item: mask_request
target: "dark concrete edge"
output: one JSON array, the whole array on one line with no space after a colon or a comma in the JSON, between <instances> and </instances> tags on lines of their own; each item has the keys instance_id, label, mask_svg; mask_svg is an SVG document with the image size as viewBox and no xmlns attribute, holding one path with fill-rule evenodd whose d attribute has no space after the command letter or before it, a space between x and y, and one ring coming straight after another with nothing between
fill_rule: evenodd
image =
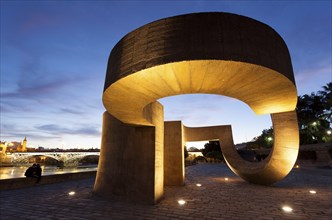
<instances>
[{"instance_id":1,"label":"dark concrete edge","mask_svg":"<svg viewBox=\"0 0 332 220\"><path fill-rule=\"evenodd\" d=\"M26 177L10 179L6 179L0 180L0 191L7 190L24 188L36 186L62 182L67 181L73 180L77 180L91 178L95 178L96 174L97 171L86 171L88 172L69 173L52 175L42 176L42 177L39 183L36 183L36 179L34 178L26 178Z\"/></svg>"}]
</instances>

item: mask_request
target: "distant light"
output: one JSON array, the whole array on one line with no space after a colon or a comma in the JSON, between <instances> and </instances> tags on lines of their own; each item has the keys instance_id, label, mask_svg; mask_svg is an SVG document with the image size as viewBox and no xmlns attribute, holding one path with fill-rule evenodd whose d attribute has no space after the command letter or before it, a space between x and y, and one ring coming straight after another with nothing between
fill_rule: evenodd
<instances>
[{"instance_id":1,"label":"distant light","mask_svg":"<svg viewBox=\"0 0 332 220\"><path fill-rule=\"evenodd\" d=\"M315 194L318 193L314 190L313 190L308 191L312 194Z\"/></svg>"},{"instance_id":2,"label":"distant light","mask_svg":"<svg viewBox=\"0 0 332 220\"><path fill-rule=\"evenodd\" d=\"M74 195L75 193L76 192L72 191L67 194L69 195Z\"/></svg>"},{"instance_id":3,"label":"distant light","mask_svg":"<svg viewBox=\"0 0 332 220\"><path fill-rule=\"evenodd\" d=\"M317 122L313 122L312 125L315 126L317 125Z\"/></svg>"},{"instance_id":4,"label":"distant light","mask_svg":"<svg viewBox=\"0 0 332 220\"><path fill-rule=\"evenodd\" d=\"M332 133L331 129L330 131L329 129L327 132L328 135L331 135Z\"/></svg>"},{"instance_id":5,"label":"distant light","mask_svg":"<svg viewBox=\"0 0 332 220\"><path fill-rule=\"evenodd\" d=\"M300 166L299 165L295 165L295 168L299 168Z\"/></svg>"},{"instance_id":6,"label":"distant light","mask_svg":"<svg viewBox=\"0 0 332 220\"><path fill-rule=\"evenodd\" d=\"M230 179L226 178L225 177L225 181L228 181Z\"/></svg>"},{"instance_id":7,"label":"distant light","mask_svg":"<svg viewBox=\"0 0 332 220\"><path fill-rule=\"evenodd\" d=\"M268 141L272 141L274 139L272 137L268 137Z\"/></svg>"},{"instance_id":8,"label":"distant light","mask_svg":"<svg viewBox=\"0 0 332 220\"><path fill-rule=\"evenodd\" d=\"M291 207L287 206L283 206L282 209L283 211L288 212L292 212L293 209Z\"/></svg>"},{"instance_id":9,"label":"distant light","mask_svg":"<svg viewBox=\"0 0 332 220\"><path fill-rule=\"evenodd\" d=\"M201 187L203 185L198 183L196 185L197 187Z\"/></svg>"},{"instance_id":10,"label":"distant light","mask_svg":"<svg viewBox=\"0 0 332 220\"><path fill-rule=\"evenodd\" d=\"M186 201L181 199L179 200L178 201L179 206L180 205L184 205L186 202Z\"/></svg>"}]
</instances>

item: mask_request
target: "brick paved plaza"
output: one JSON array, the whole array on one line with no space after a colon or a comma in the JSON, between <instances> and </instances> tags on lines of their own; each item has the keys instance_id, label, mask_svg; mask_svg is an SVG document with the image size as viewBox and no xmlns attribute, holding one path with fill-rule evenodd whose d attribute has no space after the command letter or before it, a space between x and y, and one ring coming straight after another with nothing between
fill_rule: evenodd
<instances>
[{"instance_id":1,"label":"brick paved plaza","mask_svg":"<svg viewBox=\"0 0 332 220\"><path fill-rule=\"evenodd\" d=\"M186 168L186 185L182 187L165 187L165 198L157 206L132 204L116 201L108 201L93 195L92 191L94 182L94 178L46 185L38 185L29 188L1 191L1 201L0 214L2 220L9 219L237 219L314 219L332 219L332 169L304 168L295 169L282 181L270 187L249 184L233 174L225 164L200 164ZM282 211L283 204L291 207L293 211L289 213ZM183 199L187 202L182 206L177 203L178 199ZM316 190L317 194L311 194L308 190ZM67 195L71 191L75 191L75 195ZM196 186L197 182L203 185L200 187Z\"/></svg>"}]
</instances>

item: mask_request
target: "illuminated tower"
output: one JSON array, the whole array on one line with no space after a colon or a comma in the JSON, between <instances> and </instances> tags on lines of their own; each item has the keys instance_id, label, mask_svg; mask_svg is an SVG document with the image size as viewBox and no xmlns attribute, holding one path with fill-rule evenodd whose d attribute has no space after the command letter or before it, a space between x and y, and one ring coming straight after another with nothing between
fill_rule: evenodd
<instances>
[{"instance_id":1,"label":"illuminated tower","mask_svg":"<svg viewBox=\"0 0 332 220\"><path fill-rule=\"evenodd\" d=\"M26 144L27 146L27 141L26 137L25 137L22 144L21 149L22 152L26 152L27 151Z\"/></svg>"}]
</instances>

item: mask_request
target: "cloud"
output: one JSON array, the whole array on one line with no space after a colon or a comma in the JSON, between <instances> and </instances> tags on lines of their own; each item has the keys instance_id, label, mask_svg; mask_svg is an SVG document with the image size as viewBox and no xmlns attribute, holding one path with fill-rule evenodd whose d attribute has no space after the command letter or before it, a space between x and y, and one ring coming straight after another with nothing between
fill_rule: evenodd
<instances>
[{"instance_id":1,"label":"cloud","mask_svg":"<svg viewBox=\"0 0 332 220\"><path fill-rule=\"evenodd\" d=\"M83 112L75 109L65 108L60 108L60 113L67 113L77 115L82 115L86 113Z\"/></svg>"},{"instance_id":2,"label":"cloud","mask_svg":"<svg viewBox=\"0 0 332 220\"><path fill-rule=\"evenodd\" d=\"M60 134L79 135L98 136L102 135L101 134L100 130L96 128L98 128L98 126L84 125L80 125L80 127L73 128L63 127L60 126L56 124L47 124L43 125L35 126L35 128L41 132L49 133L54 134L52 133Z\"/></svg>"},{"instance_id":3,"label":"cloud","mask_svg":"<svg viewBox=\"0 0 332 220\"><path fill-rule=\"evenodd\" d=\"M1 126L1 140L12 141L17 141L18 136L19 137L23 139L24 137L28 137L32 139L45 140L56 139L60 139L61 137L59 134L53 133L52 134L44 133L39 132L34 129L28 129L18 126L16 126L12 124L2 123Z\"/></svg>"},{"instance_id":4,"label":"cloud","mask_svg":"<svg viewBox=\"0 0 332 220\"><path fill-rule=\"evenodd\" d=\"M1 97L5 99L8 98L13 99L11 98L23 99L27 99L31 98L35 99L37 97L44 97L55 91L59 90L60 88L72 83L73 80L63 79L55 79L55 80L47 82L42 81L38 81L31 83L23 85L24 84L19 84L19 88L16 91L12 92L3 93L2 92Z\"/></svg>"},{"instance_id":5,"label":"cloud","mask_svg":"<svg viewBox=\"0 0 332 220\"><path fill-rule=\"evenodd\" d=\"M299 95L308 94L312 92L316 92L322 89L322 85L323 86L332 81L332 77L331 72L332 72L332 68L330 63L325 63L325 65L321 65L302 69L298 71L298 72L295 76L297 86Z\"/></svg>"}]
</instances>

